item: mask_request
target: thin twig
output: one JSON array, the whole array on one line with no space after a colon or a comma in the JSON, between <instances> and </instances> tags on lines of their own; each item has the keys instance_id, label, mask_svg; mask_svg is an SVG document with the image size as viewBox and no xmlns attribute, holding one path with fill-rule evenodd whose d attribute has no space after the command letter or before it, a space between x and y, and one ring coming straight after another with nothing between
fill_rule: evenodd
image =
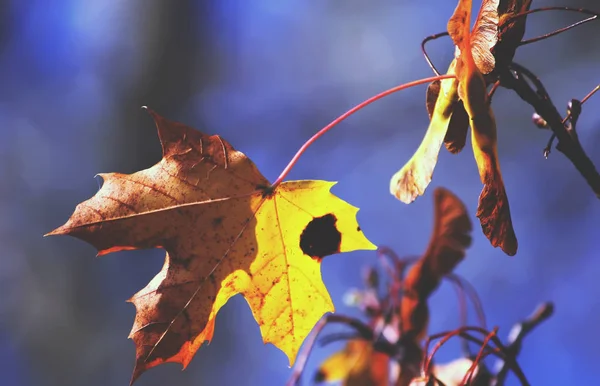
<instances>
[{"instance_id":1,"label":"thin twig","mask_svg":"<svg viewBox=\"0 0 600 386\"><path fill-rule=\"evenodd\" d=\"M478 332L485 336L486 336L490 333L486 330L476 327L472 327L466 326L451 331L447 331L432 335L428 337L425 343L424 354L422 368L425 375L430 374L434 356L441 347L454 336L459 336L471 341L480 346L484 345L484 342L480 339L474 337L467 332L469 331ZM434 347L429 354L429 346L431 341L437 339L441 339ZM493 348L495 355L502 357L504 354L500 348Z\"/></svg>"},{"instance_id":2,"label":"thin twig","mask_svg":"<svg viewBox=\"0 0 600 386\"><path fill-rule=\"evenodd\" d=\"M513 358L516 358L521 349L523 340L527 334L552 315L554 311L554 305L550 302L540 304L533 313L533 314L521 322L516 324L511 330L509 336L507 350ZM509 369L505 361L501 359L496 364L497 374L495 378L492 382L491 386L499 386L504 384Z\"/></svg>"},{"instance_id":3,"label":"thin twig","mask_svg":"<svg viewBox=\"0 0 600 386\"><path fill-rule=\"evenodd\" d=\"M485 336L489 335L489 331L483 328L477 327L464 327L452 331L448 331L444 333L436 334L428 338L426 342L423 369L426 375L429 373L432 360L434 355L441 346L454 336L466 333L467 331L478 332ZM515 358L510 355L510 353L497 336L492 336L491 339L499 351L495 355L500 356L501 353L505 362L515 374L523 386L529 386L529 382ZM430 340L441 338L439 337L443 337L434 348L433 352L428 357L427 353ZM464 335L470 340L473 340L472 337ZM476 341L481 345L484 343L481 341Z\"/></svg>"},{"instance_id":4,"label":"thin twig","mask_svg":"<svg viewBox=\"0 0 600 386\"><path fill-rule=\"evenodd\" d=\"M440 37L447 36L450 34L446 31L444 32L438 33L427 37L422 41L421 45L421 49L424 56L429 66L437 76L441 74L439 72L432 62L427 52L425 47L426 43L432 40L438 39Z\"/></svg>"},{"instance_id":5,"label":"thin twig","mask_svg":"<svg viewBox=\"0 0 600 386\"><path fill-rule=\"evenodd\" d=\"M450 275L456 276L460 280L470 299L475 309L480 327L487 328L487 324L485 312L483 307L482 302L477 292L471 283L463 277L457 274L453 273Z\"/></svg>"},{"instance_id":6,"label":"thin twig","mask_svg":"<svg viewBox=\"0 0 600 386\"><path fill-rule=\"evenodd\" d=\"M524 17L531 14L539 12L556 10L557 11L569 11L576 12L584 14L591 15L590 17L554 31L537 37L524 40L519 43L519 46L530 44L535 42L540 41L567 31L580 25L588 22L598 18L598 13L586 9L566 7L556 6L554 7L545 7L526 11L515 15L509 18L503 25L499 26L499 29L509 22L510 22L517 18Z\"/></svg>"},{"instance_id":7,"label":"thin twig","mask_svg":"<svg viewBox=\"0 0 600 386\"><path fill-rule=\"evenodd\" d=\"M494 327L494 329L486 336L480 349L475 359L466 373L463 379L462 384L466 385L471 382L472 377L475 370L479 365L483 359L485 350L491 338L497 334L498 327Z\"/></svg>"},{"instance_id":8,"label":"thin twig","mask_svg":"<svg viewBox=\"0 0 600 386\"><path fill-rule=\"evenodd\" d=\"M456 292L458 297L459 309L460 327L467 326L468 322L467 296L464 288L461 281L457 277L448 275L447 278L451 281ZM471 356L470 348L466 339L462 338L461 343L464 356L469 357Z\"/></svg>"}]
</instances>

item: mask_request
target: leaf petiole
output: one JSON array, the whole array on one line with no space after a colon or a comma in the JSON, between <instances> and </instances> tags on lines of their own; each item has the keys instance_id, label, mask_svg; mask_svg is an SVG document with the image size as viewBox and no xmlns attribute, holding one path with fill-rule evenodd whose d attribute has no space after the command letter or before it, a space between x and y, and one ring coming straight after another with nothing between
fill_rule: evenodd
<instances>
[{"instance_id":1,"label":"leaf petiole","mask_svg":"<svg viewBox=\"0 0 600 386\"><path fill-rule=\"evenodd\" d=\"M389 89L378 94L360 103L344 113L320 130L304 143L284 169L280 175L271 186L271 189L275 189L287 176L298 160L307 149L311 145L332 128L356 112L370 104L384 97L399 91L415 86L432 82L437 80L450 79L455 78L455 75L440 75L432 77L425 78L406 83Z\"/></svg>"}]
</instances>

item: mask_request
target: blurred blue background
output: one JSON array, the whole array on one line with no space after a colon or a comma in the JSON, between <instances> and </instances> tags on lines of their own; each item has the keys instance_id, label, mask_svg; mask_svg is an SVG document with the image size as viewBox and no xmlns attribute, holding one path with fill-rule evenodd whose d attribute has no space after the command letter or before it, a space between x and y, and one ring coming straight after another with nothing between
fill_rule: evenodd
<instances>
[{"instance_id":1,"label":"blurred blue background","mask_svg":"<svg viewBox=\"0 0 600 386\"><path fill-rule=\"evenodd\" d=\"M255 161L266 177L273 181L300 145L320 128L357 103L391 86L432 75L419 50L421 38L444 30L456 3L443 0L416 2L384 0L359 1L245 0L195 1L115 0L81 1L0 1L0 385L70 386L127 385L134 365L134 344L127 339L134 317L134 307L124 301L148 282L163 264L163 250L119 252L97 259L93 247L70 237L41 238L68 219L76 204L92 196L98 187L94 174L111 171L130 173L150 166L160 159L160 147L152 119L139 107L146 104L164 116L212 134L220 134ZM482 297L490 326L498 326L504 339L513 323L528 315L542 300L556 303L556 314L527 338L519 361L533 385L595 384L597 378L600 313L600 260L598 242L600 234L600 203L567 159L555 150L546 161L541 154L550 133L531 124L532 109L511 92L500 88L493 101L499 129L499 152L519 245L518 255L511 258L491 247L474 220L474 243L458 272L470 280ZM434 186L446 186L465 201L473 219L481 186L469 145L456 157L443 150L429 191L411 205L402 204L388 193L388 178L408 160L420 142L429 121L424 107L425 85L389 97L349 118L312 146L291 173L290 179L322 179L339 181L333 192L361 209L358 216L365 234L376 244L390 246L402 255L422 253L432 230L432 195ZM244 300L237 296L219 313L214 341L200 350L184 373L176 363L157 367L140 377L136 385L282 385L290 374L286 356L270 345L263 345L258 328ZM561 112L570 98L581 98L598 83L600 23L591 24L519 50L515 60L539 74ZM325 258L322 276L340 313L360 315L342 303L343 293L360 285L363 266L375 263L374 253L356 252ZM600 167L600 98L585 104L578 128L580 139L595 164ZM432 299L431 333L458 326L457 302L450 285L443 285ZM567 25L579 16L550 11L529 17L527 38ZM437 67L446 67L454 54L450 40L444 38L429 45ZM534 0L534 6L567 5L600 9L597 0L550 1ZM306 376L310 379L318 363L342 344L314 350ZM449 360L460 355L456 344L441 353L440 360Z\"/></svg>"}]
</instances>

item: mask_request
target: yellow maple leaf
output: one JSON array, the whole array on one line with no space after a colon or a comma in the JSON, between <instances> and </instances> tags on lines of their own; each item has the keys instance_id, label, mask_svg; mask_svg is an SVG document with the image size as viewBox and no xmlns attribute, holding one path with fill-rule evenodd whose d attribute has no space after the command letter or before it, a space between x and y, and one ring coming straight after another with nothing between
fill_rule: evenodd
<instances>
[{"instance_id":1,"label":"yellow maple leaf","mask_svg":"<svg viewBox=\"0 0 600 386\"><path fill-rule=\"evenodd\" d=\"M288 356L290 365L294 363L299 347L314 325L325 313L334 311L334 306L321 278L320 263L324 256L347 251L377 248L363 234L356 219L358 209L329 192L335 182L306 180L284 182L273 188L252 161L219 136L209 136L182 124L170 121L149 110L156 123L163 150L163 159L151 168L128 175L116 173L101 174L104 183L95 196L78 205L68 222L49 234L68 234L88 242L98 249L98 255L120 250L161 247L167 252L163 268L146 287L129 299L136 306L136 317L130 336L136 344L136 364L131 383L146 370L165 362L180 362L186 367L200 346L212 338L216 314L229 298L239 293L246 299L259 326L265 343L271 342Z\"/></svg>"}]
</instances>

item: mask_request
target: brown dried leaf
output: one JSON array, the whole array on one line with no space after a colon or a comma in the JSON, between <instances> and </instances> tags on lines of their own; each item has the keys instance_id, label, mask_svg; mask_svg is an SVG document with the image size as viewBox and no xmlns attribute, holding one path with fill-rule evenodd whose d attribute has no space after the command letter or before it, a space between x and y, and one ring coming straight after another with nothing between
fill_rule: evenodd
<instances>
[{"instance_id":1,"label":"brown dried leaf","mask_svg":"<svg viewBox=\"0 0 600 386\"><path fill-rule=\"evenodd\" d=\"M464 147L469 126L469 118L464 108L463 102L459 100L455 100L451 107L451 114L446 134L444 138L444 144L448 151L454 154L459 153ZM439 95L441 82L439 80L433 82L428 86L426 94L426 106L430 120L432 119L436 103Z\"/></svg>"},{"instance_id":2,"label":"brown dried leaf","mask_svg":"<svg viewBox=\"0 0 600 386\"><path fill-rule=\"evenodd\" d=\"M480 220L481 225L483 232L494 247L500 246L505 253L510 256L514 256L518 248L518 244L512 224L509 205L503 182L500 177L495 177L493 182L484 183L484 187L480 195L478 207L476 215ZM500 175L499 170L496 174Z\"/></svg>"},{"instance_id":3,"label":"brown dried leaf","mask_svg":"<svg viewBox=\"0 0 600 386\"><path fill-rule=\"evenodd\" d=\"M497 131L495 118L490 105L485 81L473 59L467 22L470 17L471 0L459 0L458 6L448 24L448 30L457 45L457 59L456 71L459 84L458 93L470 118L473 151L483 187L479 202L477 213L484 233L494 247L500 246L505 253L512 256L517 252L517 243L512 224L508 202L501 173L497 151Z\"/></svg>"},{"instance_id":4,"label":"brown dried leaf","mask_svg":"<svg viewBox=\"0 0 600 386\"><path fill-rule=\"evenodd\" d=\"M498 40L498 24L499 20L498 11L499 0L484 0L481 7L471 34L471 52L476 65L482 74L487 74L492 72L495 67L495 58L492 53L492 49L496 44Z\"/></svg>"},{"instance_id":5,"label":"brown dried leaf","mask_svg":"<svg viewBox=\"0 0 600 386\"><path fill-rule=\"evenodd\" d=\"M465 256L465 250L470 246L472 226L464 204L451 192L443 188L436 188L434 201L435 209L434 227L427 250L419 260L409 270L403 282L403 289L400 310L403 343L405 347L405 355L400 364L403 372L397 384L407 385L418 373L418 369L422 358L421 343L427 333L429 317L428 299L438 287L444 276L452 272Z\"/></svg>"},{"instance_id":6,"label":"brown dried leaf","mask_svg":"<svg viewBox=\"0 0 600 386\"><path fill-rule=\"evenodd\" d=\"M500 0L498 7L498 11L499 19L498 24L499 28L498 35L498 41L492 50L499 68L504 68L512 62L517 48L524 35L526 27L526 17L522 17L511 19L514 15L520 14L529 10L531 5L532 0Z\"/></svg>"},{"instance_id":7,"label":"brown dried leaf","mask_svg":"<svg viewBox=\"0 0 600 386\"><path fill-rule=\"evenodd\" d=\"M441 83L440 79L430 83L427 88L426 93L426 106L429 118L431 120L441 87Z\"/></svg>"},{"instance_id":8,"label":"brown dried leaf","mask_svg":"<svg viewBox=\"0 0 600 386\"><path fill-rule=\"evenodd\" d=\"M464 107L463 100L458 100L453 107L453 113L450 120L444 141L445 146L450 153L457 154L464 148L469 127L470 119Z\"/></svg>"},{"instance_id":9,"label":"brown dried leaf","mask_svg":"<svg viewBox=\"0 0 600 386\"><path fill-rule=\"evenodd\" d=\"M441 277L450 273L460 261L464 258L466 249L471 245L472 238L470 234L472 230L472 225L466 209L462 201L451 192L445 188L438 187L435 191L434 196L435 208L434 229L430 239L428 247L423 258L430 264L432 271L436 273Z\"/></svg>"},{"instance_id":10,"label":"brown dried leaf","mask_svg":"<svg viewBox=\"0 0 600 386\"><path fill-rule=\"evenodd\" d=\"M470 38L470 29L469 25L471 17L472 0L459 0L456 8L447 25L447 30L458 51L455 55L456 57L460 57L460 50L464 49L465 44ZM466 45L470 46L470 42Z\"/></svg>"}]
</instances>

